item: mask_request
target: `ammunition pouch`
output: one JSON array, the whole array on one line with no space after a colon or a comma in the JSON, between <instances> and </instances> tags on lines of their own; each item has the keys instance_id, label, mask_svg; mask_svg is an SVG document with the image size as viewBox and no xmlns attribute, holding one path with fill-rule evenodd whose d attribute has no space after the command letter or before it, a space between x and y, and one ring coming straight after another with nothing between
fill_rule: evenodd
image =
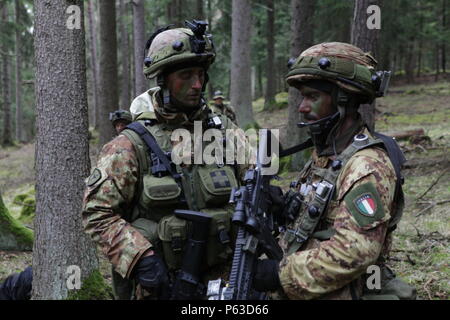
<instances>
[{"instance_id":1,"label":"ammunition pouch","mask_svg":"<svg viewBox=\"0 0 450 320\"><path fill-rule=\"evenodd\" d=\"M198 183L199 187L197 197L197 204L199 208L222 207L228 203L232 188L239 186L232 167L230 166L217 167L217 165L205 165L203 166L198 166L194 178Z\"/></svg>"},{"instance_id":2,"label":"ammunition pouch","mask_svg":"<svg viewBox=\"0 0 450 320\"><path fill-rule=\"evenodd\" d=\"M230 232L231 224L232 209L229 205L227 209L212 209L208 208L202 209L202 212L209 214L212 218L209 230L209 235L206 250L206 267L210 267L227 261L231 256L232 252L229 246L231 236ZM181 266L184 252L183 249L186 244L188 236L188 221L178 218L173 214L163 217L160 221L158 227L158 236L161 241L164 258L169 269L174 270L179 269Z\"/></svg>"}]
</instances>

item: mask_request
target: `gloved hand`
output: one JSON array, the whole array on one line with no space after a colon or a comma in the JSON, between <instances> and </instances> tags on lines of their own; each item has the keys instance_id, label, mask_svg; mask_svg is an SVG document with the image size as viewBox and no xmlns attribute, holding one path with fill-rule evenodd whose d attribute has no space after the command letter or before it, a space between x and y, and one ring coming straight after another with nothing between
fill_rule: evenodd
<instances>
[{"instance_id":1,"label":"gloved hand","mask_svg":"<svg viewBox=\"0 0 450 320\"><path fill-rule=\"evenodd\" d=\"M269 291L274 291L281 287L279 276L279 263L277 260L267 259L262 260L258 260L257 262L255 275L253 279L253 288L258 291L262 292Z\"/></svg>"},{"instance_id":2,"label":"gloved hand","mask_svg":"<svg viewBox=\"0 0 450 320\"><path fill-rule=\"evenodd\" d=\"M30 266L20 273L15 274L8 276L4 282L0 286L0 300L28 300L31 298L32 282L32 267Z\"/></svg>"},{"instance_id":3,"label":"gloved hand","mask_svg":"<svg viewBox=\"0 0 450 320\"><path fill-rule=\"evenodd\" d=\"M283 191L282 190L279 186L269 185L269 189L268 194L269 195L268 199L267 199L270 212L275 216L276 216L282 213L284 209L285 204L284 201Z\"/></svg>"},{"instance_id":4,"label":"gloved hand","mask_svg":"<svg viewBox=\"0 0 450 320\"><path fill-rule=\"evenodd\" d=\"M154 254L153 255L144 257L140 259L134 269L134 277L142 287L148 289L152 290L156 290L157 296L161 299L168 299L169 295L169 278L167 269L162 259L158 255Z\"/></svg>"}]
</instances>

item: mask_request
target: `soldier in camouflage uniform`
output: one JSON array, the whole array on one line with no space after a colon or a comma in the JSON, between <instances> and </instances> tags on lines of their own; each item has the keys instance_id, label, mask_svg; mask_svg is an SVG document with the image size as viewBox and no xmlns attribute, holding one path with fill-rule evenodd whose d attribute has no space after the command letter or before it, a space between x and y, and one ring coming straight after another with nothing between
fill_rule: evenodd
<instances>
[{"instance_id":1,"label":"soldier in camouflage uniform","mask_svg":"<svg viewBox=\"0 0 450 320\"><path fill-rule=\"evenodd\" d=\"M214 93L213 100L214 102L211 108L214 112L223 114L229 118L237 125L237 121L235 111L233 107L228 105L223 102L224 101L224 97L221 91L217 91Z\"/></svg>"},{"instance_id":2,"label":"soldier in camouflage uniform","mask_svg":"<svg viewBox=\"0 0 450 320\"><path fill-rule=\"evenodd\" d=\"M311 160L306 165L299 177L285 196L286 204L284 211L287 227L279 240L285 254L281 264L274 260L259 260L253 286L259 291L275 291L273 299L360 299L364 293L368 298L365 279L367 268L372 265L380 265L383 275L382 286L394 278L389 269L385 268L384 262L391 242L391 233L399 219L403 206L403 196L393 160L389 157L383 141L367 129L358 112L358 106L362 103L370 103L381 94L388 72L375 72L376 61L372 56L349 44L333 42L316 45L303 52L293 63L287 76L287 83L301 92L303 98L298 111L303 114L306 121L298 125L308 127L314 148ZM413 296L413 290L395 280L396 287ZM385 290L382 299L400 298L391 291Z\"/></svg>"},{"instance_id":3,"label":"soldier in camouflage uniform","mask_svg":"<svg viewBox=\"0 0 450 320\"><path fill-rule=\"evenodd\" d=\"M117 137L103 147L96 167L88 179L84 197L83 222L85 230L99 246L113 266L113 285L116 297L121 299L144 298L167 299L171 297L171 287L183 261L183 251L188 235L188 222L174 216L174 209L188 209L203 212L212 217L206 251L201 270L202 279L197 279L199 291L208 280L219 276L226 271L227 261L231 259L230 238L230 219L234 209L227 204L231 188L239 185L239 176L247 167L220 163L208 164L170 163L169 168L164 165L164 160L158 156L155 146L147 143L145 138L153 138L166 160L171 160L170 152L174 151L177 142L172 141L171 136L176 129L185 129L192 134L195 124L201 124L203 132L210 127L223 131L238 128L226 117L213 113L205 103L203 94L207 81L207 71L215 56L214 49L210 37L197 29L179 28L173 29L161 28L151 36L146 47L147 53L144 62L144 73L151 83L151 89L135 98L130 108L134 121ZM188 159L196 155L189 153Z\"/></svg>"},{"instance_id":4,"label":"soldier in camouflage uniform","mask_svg":"<svg viewBox=\"0 0 450 320\"><path fill-rule=\"evenodd\" d=\"M132 117L131 113L125 110L120 109L110 113L109 118L117 134L120 134L121 131L124 130L127 125L132 122Z\"/></svg>"}]
</instances>

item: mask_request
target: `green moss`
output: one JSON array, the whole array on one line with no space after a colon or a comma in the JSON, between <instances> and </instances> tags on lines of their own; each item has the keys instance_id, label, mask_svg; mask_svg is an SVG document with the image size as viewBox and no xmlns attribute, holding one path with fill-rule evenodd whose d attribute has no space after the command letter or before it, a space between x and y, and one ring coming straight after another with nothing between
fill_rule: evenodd
<instances>
[{"instance_id":1,"label":"green moss","mask_svg":"<svg viewBox=\"0 0 450 320\"><path fill-rule=\"evenodd\" d=\"M32 250L34 236L32 231L26 228L19 222L10 215L7 209L4 204L2 199L0 195L0 245L1 243L0 249L9 250Z\"/></svg>"},{"instance_id":2,"label":"green moss","mask_svg":"<svg viewBox=\"0 0 450 320\"><path fill-rule=\"evenodd\" d=\"M255 121L251 123L250 123L245 126L244 131L251 129L253 129L257 130L261 129L261 126Z\"/></svg>"},{"instance_id":3,"label":"green moss","mask_svg":"<svg viewBox=\"0 0 450 320\"><path fill-rule=\"evenodd\" d=\"M34 217L36 206L35 199L33 198L28 198L23 201L23 206L21 212L21 219L23 218L27 218Z\"/></svg>"},{"instance_id":4,"label":"green moss","mask_svg":"<svg viewBox=\"0 0 450 320\"><path fill-rule=\"evenodd\" d=\"M89 277L84 280L80 289L76 290L70 290L68 295L67 300L109 300L113 298L112 288L106 283L99 270L94 270Z\"/></svg>"},{"instance_id":5,"label":"green moss","mask_svg":"<svg viewBox=\"0 0 450 320\"><path fill-rule=\"evenodd\" d=\"M15 195L13 202L16 204L22 204L24 200L28 197L28 194L20 194L16 196Z\"/></svg>"}]
</instances>

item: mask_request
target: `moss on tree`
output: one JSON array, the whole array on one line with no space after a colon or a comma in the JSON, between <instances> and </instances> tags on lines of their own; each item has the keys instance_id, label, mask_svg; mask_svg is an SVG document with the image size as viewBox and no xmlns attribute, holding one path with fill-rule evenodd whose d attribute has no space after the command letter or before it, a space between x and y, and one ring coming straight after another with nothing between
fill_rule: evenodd
<instances>
[{"instance_id":1,"label":"moss on tree","mask_svg":"<svg viewBox=\"0 0 450 320\"><path fill-rule=\"evenodd\" d=\"M3 202L3 200L0 193L0 250L32 250L33 244L33 232L25 227L19 222L12 217L9 213Z\"/></svg>"},{"instance_id":2,"label":"moss on tree","mask_svg":"<svg viewBox=\"0 0 450 320\"><path fill-rule=\"evenodd\" d=\"M68 295L67 300L109 300L113 298L113 294L112 289L105 281L99 270L94 270L89 277L84 280L80 289L76 290L70 290Z\"/></svg>"}]
</instances>

